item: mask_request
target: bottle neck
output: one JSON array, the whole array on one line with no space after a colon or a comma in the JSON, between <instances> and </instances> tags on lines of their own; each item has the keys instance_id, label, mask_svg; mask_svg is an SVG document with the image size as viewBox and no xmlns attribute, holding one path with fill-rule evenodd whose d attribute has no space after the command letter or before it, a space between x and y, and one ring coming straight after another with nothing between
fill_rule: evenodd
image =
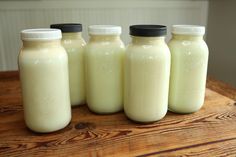
<instances>
[{"instance_id":1,"label":"bottle neck","mask_svg":"<svg viewBox=\"0 0 236 157\"><path fill-rule=\"evenodd\" d=\"M182 40L193 40L191 41L198 40L203 40L203 35L185 35L173 34L172 32L172 35L173 39Z\"/></svg>"},{"instance_id":2,"label":"bottle neck","mask_svg":"<svg viewBox=\"0 0 236 157\"><path fill-rule=\"evenodd\" d=\"M120 41L120 36L118 35L90 35L90 37L89 41L92 42L97 41L95 42L100 41Z\"/></svg>"},{"instance_id":3,"label":"bottle neck","mask_svg":"<svg viewBox=\"0 0 236 157\"><path fill-rule=\"evenodd\" d=\"M132 38L132 43L135 44L140 44L151 45L160 43L165 42L165 38L164 36L160 37L145 37L131 36Z\"/></svg>"},{"instance_id":4,"label":"bottle neck","mask_svg":"<svg viewBox=\"0 0 236 157\"><path fill-rule=\"evenodd\" d=\"M82 33L80 32L75 32L71 33L62 33L62 39L82 39Z\"/></svg>"},{"instance_id":5,"label":"bottle neck","mask_svg":"<svg viewBox=\"0 0 236 157\"><path fill-rule=\"evenodd\" d=\"M48 40L34 41L23 41L23 47L40 47L38 48L44 47L59 46L61 45L61 40L59 39L55 40Z\"/></svg>"}]
</instances>

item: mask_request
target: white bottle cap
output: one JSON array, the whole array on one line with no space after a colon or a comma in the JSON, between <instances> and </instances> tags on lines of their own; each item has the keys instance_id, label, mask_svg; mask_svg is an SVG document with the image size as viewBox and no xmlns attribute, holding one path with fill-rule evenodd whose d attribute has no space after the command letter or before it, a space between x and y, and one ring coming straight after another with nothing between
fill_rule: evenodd
<instances>
[{"instance_id":1,"label":"white bottle cap","mask_svg":"<svg viewBox=\"0 0 236 157\"><path fill-rule=\"evenodd\" d=\"M110 25L91 25L90 27L89 25L88 32L91 35L120 35L122 30L120 26Z\"/></svg>"},{"instance_id":2,"label":"white bottle cap","mask_svg":"<svg viewBox=\"0 0 236 157\"><path fill-rule=\"evenodd\" d=\"M37 29L30 29L22 30L21 33L21 39L24 40L50 40L61 39L62 37L62 35L61 30L57 29L41 28Z\"/></svg>"},{"instance_id":3,"label":"white bottle cap","mask_svg":"<svg viewBox=\"0 0 236 157\"><path fill-rule=\"evenodd\" d=\"M188 35L204 35L205 33L205 28L204 26L192 25L173 25L172 28L172 32L173 34Z\"/></svg>"}]
</instances>

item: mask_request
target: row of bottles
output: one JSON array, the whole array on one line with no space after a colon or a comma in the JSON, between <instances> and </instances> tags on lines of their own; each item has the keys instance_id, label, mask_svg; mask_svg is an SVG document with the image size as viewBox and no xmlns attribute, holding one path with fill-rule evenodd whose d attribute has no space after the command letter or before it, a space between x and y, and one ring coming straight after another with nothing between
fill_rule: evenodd
<instances>
[{"instance_id":1,"label":"row of bottles","mask_svg":"<svg viewBox=\"0 0 236 157\"><path fill-rule=\"evenodd\" d=\"M141 122L153 122L159 120L165 116L168 109L173 112L182 113L191 113L200 109L204 103L205 87L207 70L208 54L208 49L203 37L206 29L202 26L180 25L174 25L172 28L172 38L168 44L164 43L167 30L166 26L160 25L136 25L130 26L131 43L126 48L120 38L121 30L121 26L105 25L97 25L89 26L88 30L90 37L87 46L81 35L82 29L82 24L53 24L50 29L30 29L21 31L21 37L23 41L23 46L19 55L19 66L24 108L25 120L28 127L32 130L38 132L50 132L58 130L66 126L71 121L71 106L81 105L86 103L91 111L100 114L108 114L117 112L123 109L128 118L134 121Z\"/></svg>"}]
</instances>

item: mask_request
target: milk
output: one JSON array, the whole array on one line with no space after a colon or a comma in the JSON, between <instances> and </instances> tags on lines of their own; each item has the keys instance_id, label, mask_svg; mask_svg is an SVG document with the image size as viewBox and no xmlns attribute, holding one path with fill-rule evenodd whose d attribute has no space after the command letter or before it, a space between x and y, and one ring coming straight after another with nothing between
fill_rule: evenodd
<instances>
[{"instance_id":1,"label":"milk","mask_svg":"<svg viewBox=\"0 0 236 157\"><path fill-rule=\"evenodd\" d=\"M87 102L89 107L93 112L100 113L111 113L119 111L123 109L123 63L124 49L124 45L118 36L103 36L99 36L91 37L91 38L86 48L86 64L87 98Z\"/></svg>"},{"instance_id":2,"label":"milk","mask_svg":"<svg viewBox=\"0 0 236 157\"><path fill-rule=\"evenodd\" d=\"M68 55L69 71L70 94L70 99L72 107L73 106L84 104L85 102L86 97L85 92L85 80L84 53L84 47L86 43L85 42L82 38L80 33L63 33L62 42L62 44L66 51Z\"/></svg>"},{"instance_id":3,"label":"milk","mask_svg":"<svg viewBox=\"0 0 236 157\"><path fill-rule=\"evenodd\" d=\"M169 110L180 113L189 113L198 111L202 106L204 102L206 82L207 71L208 59L208 49L206 44L203 40L203 36L180 35L176 35L168 44L171 52L172 57L170 86L169 103Z\"/></svg>"},{"instance_id":4,"label":"milk","mask_svg":"<svg viewBox=\"0 0 236 157\"><path fill-rule=\"evenodd\" d=\"M60 40L55 40L43 39L39 42L38 39L35 41L23 41L23 47L19 55L19 65L21 85L23 99L24 115L25 120L26 124L31 130L42 133L55 131L63 128L70 122L71 118L71 111L69 93L68 66L68 58L66 53L64 49L60 44Z\"/></svg>"},{"instance_id":5,"label":"milk","mask_svg":"<svg viewBox=\"0 0 236 157\"><path fill-rule=\"evenodd\" d=\"M170 53L168 48L164 41L164 37L136 37L132 36L132 43L127 47L127 51L125 59L125 93L124 106L125 114L131 119L135 121L142 122L151 122L159 120L163 118L166 114L168 106L168 93L169 85L170 63Z\"/></svg>"}]
</instances>

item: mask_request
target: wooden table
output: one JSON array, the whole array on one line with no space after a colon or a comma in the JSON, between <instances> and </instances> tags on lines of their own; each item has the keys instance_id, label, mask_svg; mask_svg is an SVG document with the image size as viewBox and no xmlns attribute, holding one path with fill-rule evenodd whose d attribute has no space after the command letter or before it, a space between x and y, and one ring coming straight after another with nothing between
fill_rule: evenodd
<instances>
[{"instance_id":1,"label":"wooden table","mask_svg":"<svg viewBox=\"0 0 236 157\"><path fill-rule=\"evenodd\" d=\"M60 131L48 134L40 134L32 132L26 128L24 123L19 83L18 72L0 72L0 157L15 156L39 156L43 157L54 156L178 156L182 155L191 156L236 156L236 90L229 86L220 82L208 77L205 103L203 108L199 111L193 114L180 115L169 112L166 117L158 122L146 125L133 123L126 118L123 112L111 115L96 115L88 111L87 106L73 108L73 117L71 123L64 129Z\"/></svg>"}]
</instances>

